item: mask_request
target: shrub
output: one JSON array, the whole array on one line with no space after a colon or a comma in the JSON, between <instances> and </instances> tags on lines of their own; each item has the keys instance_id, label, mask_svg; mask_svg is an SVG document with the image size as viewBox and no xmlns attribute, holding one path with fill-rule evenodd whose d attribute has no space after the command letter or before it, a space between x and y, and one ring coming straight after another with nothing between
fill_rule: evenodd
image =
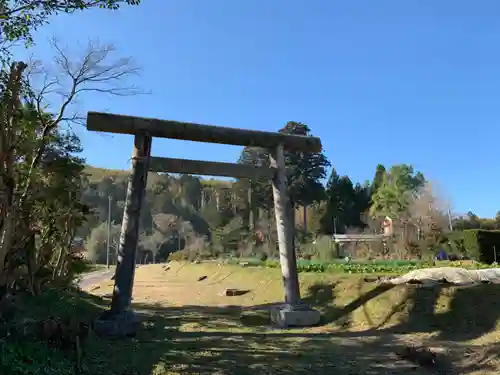
<instances>
[{"instance_id":1,"label":"shrub","mask_svg":"<svg viewBox=\"0 0 500 375\"><path fill-rule=\"evenodd\" d=\"M338 244L332 241L332 238L329 236L321 236L316 239L315 246L317 250L318 258L323 261L329 261L337 259L338 251Z\"/></svg>"},{"instance_id":2,"label":"shrub","mask_svg":"<svg viewBox=\"0 0 500 375\"><path fill-rule=\"evenodd\" d=\"M181 250L173 252L168 255L168 261L185 261L190 259L191 253L189 250L183 249L185 250Z\"/></svg>"},{"instance_id":3,"label":"shrub","mask_svg":"<svg viewBox=\"0 0 500 375\"><path fill-rule=\"evenodd\" d=\"M48 348L45 344L33 341L24 341L22 342L8 341L0 348L0 373L5 374L18 375L37 374L65 374L70 375L74 373L74 364L64 356L62 352L55 349Z\"/></svg>"},{"instance_id":4,"label":"shrub","mask_svg":"<svg viewBox=\"0 0 500 375\"><path fill-rule=\"evenodd\" d=\"M299 247L297 255L301 258L306 259L312 259L322 261L331 261L337 258L337 252L336 245L332 240L330 236L318 236L314 243L303 244Z\"/></svg>"},{"instance_id":5,"label":"shrub","mask_svg":"<svg viewBox=\"0 0 500 375\"><path fill-rule=\"evenodd\" d=\"M490 264L496 261L500 260L500 231L494 230L472 229L449 233L444 236L442 240L445 249L451 254L466 256L484 263Z\"/></svg>"},{"instance_id":6,"label":"shrub","mask_svg":"<svg viewBox=\"0 0 500 375\"><path fill-rule=\"evenodd\" d=\"M203 241L194 241L189 247L178 251L173 252L168 255L168 261L186 261L203 260L214 259L220 256L221 252L221 247L217 244L209 244Z\"/></svg>"},{"instance_id":7,"label":"shrub","mask_svg":"<svg viewBox=\"0 0 500 375\"><path fill-rule=\"evenodd\" d=\"M80 254L69 254L66 261L63 275L59 276L66 280L66 282L70 283L76 279L82 274L91 270L93 264L88 260Z\"/></svg>"},{"instance_id":8,"label":"shrub","mask_svg":"<svg viewBox=\"0 0 500 375\"><path fill-rule=\"evenodd\" d=\"M295 241L299 244L306 244L312 242L313 238L313 237L312 233L308 232L305 232L301 230L297 230L296 232L295 230Z\"/></svg>"},{"instance_id":9,"label":"shrub","mask_svg":"<svg viewBox=\"0 0 500 375\"><path fill-rule=\"evenodd\" d=\"M92 263L99 264L106 264L107 250L107 225L105 221L97 227L92 230L89 236L85 241L86 256ZM115 243L119 242L120 233L121 229L119 225L111 225L111 240ZM114 248L112 251L115 252Z\"/></svg>"}]
</instances>

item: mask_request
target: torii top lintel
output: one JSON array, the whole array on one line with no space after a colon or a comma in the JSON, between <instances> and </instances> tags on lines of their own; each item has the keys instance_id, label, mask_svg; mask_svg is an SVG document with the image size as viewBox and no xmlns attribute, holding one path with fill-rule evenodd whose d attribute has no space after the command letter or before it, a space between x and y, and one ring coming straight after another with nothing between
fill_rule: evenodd
<instances>
[{"instance_id":1,"label":"torii top lintel","mask_svg":"<svg viewBox=\"0 0 500 375\"><path fill-rule=\"evenodd\" d=\"M260 131L191 123L130 116L96 112L89 112L87 118L87 130L121 134L134 134L145 132L154 137L233 145L272 148L282 144L284 149L307 152L319 152L322 148L320 138L271 132Z\"/></svg>"}]
</instances>

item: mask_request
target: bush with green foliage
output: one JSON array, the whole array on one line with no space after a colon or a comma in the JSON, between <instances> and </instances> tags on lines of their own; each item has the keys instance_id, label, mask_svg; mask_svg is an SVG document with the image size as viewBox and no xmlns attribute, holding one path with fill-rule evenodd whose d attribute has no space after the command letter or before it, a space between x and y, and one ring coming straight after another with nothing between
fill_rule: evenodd
<instances>
[{"instance_id":1,"label":"bush with green foliage","mask_svg":"<svg viewBox=\"0 0 500 375\"><path fill-rule=\"evenodd\" d=\"M500 231L496 230L492 230L470 229L471 230L466 230L448 233L444 235L442 240L444 247L450 254L463 255L483 263L490 264L500 260Z\"/></svg>"},{"instance_id":2,"label":"bush with green foliage","mask_svg":"<svg viewBox=\"0 0 500 375\"><path fill-rule=\"evenodd\" d=\"M46 343L27 341L13 341L8 340L5 344L0 346L0 373L14 375L43 374L52 374L69 375L74 374L74 364L60 351L56 349L52 349L47 347Z\"/></svg>"},{"instance_id":3,"label":"bush with green foliage","mask_svg":"<svg viewBox=\"0 0 500 375\"><path fill-rule=\"evenodd\" d=\"M318 236L314 242L308 245L308 253L311 254L311 259L316 259L325 262L329 262L333 261L338 258L339 251L338 250L338 244L332 241L331 236Z\"/></svg>"}]
</instances>

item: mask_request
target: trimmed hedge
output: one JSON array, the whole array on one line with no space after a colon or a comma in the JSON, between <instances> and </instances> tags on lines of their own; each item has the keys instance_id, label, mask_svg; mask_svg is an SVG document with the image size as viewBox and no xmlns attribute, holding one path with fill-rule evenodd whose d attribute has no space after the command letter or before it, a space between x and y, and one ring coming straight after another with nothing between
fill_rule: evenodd
<instances>
[{"instance_id":1,"label":"trimmed hedge","mask_svg":"<svg viewBox=\"0 0 500 375\"><path fill-rule=\"evenodd\" d=\"M491 263L500 261L500 231L494 230L470 229L471 230L466 230L449 233L445 235L443 243L445 244L446 249L449 253L465 255L482 263L491 264Z\"/></svg>"}]
</instances>

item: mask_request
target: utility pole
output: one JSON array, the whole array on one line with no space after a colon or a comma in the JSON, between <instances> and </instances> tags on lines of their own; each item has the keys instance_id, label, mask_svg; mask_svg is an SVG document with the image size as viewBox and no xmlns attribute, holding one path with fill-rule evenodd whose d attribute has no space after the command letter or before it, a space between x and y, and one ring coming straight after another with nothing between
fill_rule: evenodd
<instances>
[{"instance_id":1,"label":"utility pole","mask_svg":"<svg viewBox=\"0 0 500 375\"><path fill-rule=\"evenodd\" d=\"M453 231L452 219L451 212L451 208L448 208L448 213L449 227L450 231Z\"/></svg>"},{"instance_id":2,"label":"utility pole","mask_svg":"<svg viewBox=\"0 0 500 375\"><path fill-rule=\"evenodd\" d=\"M205 191L202 187L201 192L201 196L200 207L200 211L203 211L205 206L206 200Z\"/></svg>"},{"instance_id":3,"label":"utility pole","mask_svg":"<svg viewBox=\"0 0 500 375\"><path fill-rule=\"evenodd\" d=\"M248 220L249 222L248 226L250 230L250 232L253 232L255 226L254 211L252 199L252 194L253 196L251 181L249 181L249 187L248 185L247 195L248 213L249 215Z\"/></svg>"},{"instance_id":4,"label":"utility pole","mask_svg":"<svg viewBox=\"0 0 500 375\"><path fill-rule=\"evenodd\" d=\"M249 242L248 244L253 254L254 236L255 223L252 196L252 181L248 180L249 186L248 184L247 197L248 211L249 217L248 216L249 239L248 237Z\"/></svg>"},{"instance_id":5,"label":"utility pole","mask_svg":"<svg viewBox=\"0 0 500 375\"><path fill-rule=\"evenodd\" d=\"M111 206L112 198L109 194L108 197L108 210L107 231L107 242L106 261L106 265L109 270L110 264L110 249L111 245L110 241L111 233Z\"/></svg>"}]
</instances>

